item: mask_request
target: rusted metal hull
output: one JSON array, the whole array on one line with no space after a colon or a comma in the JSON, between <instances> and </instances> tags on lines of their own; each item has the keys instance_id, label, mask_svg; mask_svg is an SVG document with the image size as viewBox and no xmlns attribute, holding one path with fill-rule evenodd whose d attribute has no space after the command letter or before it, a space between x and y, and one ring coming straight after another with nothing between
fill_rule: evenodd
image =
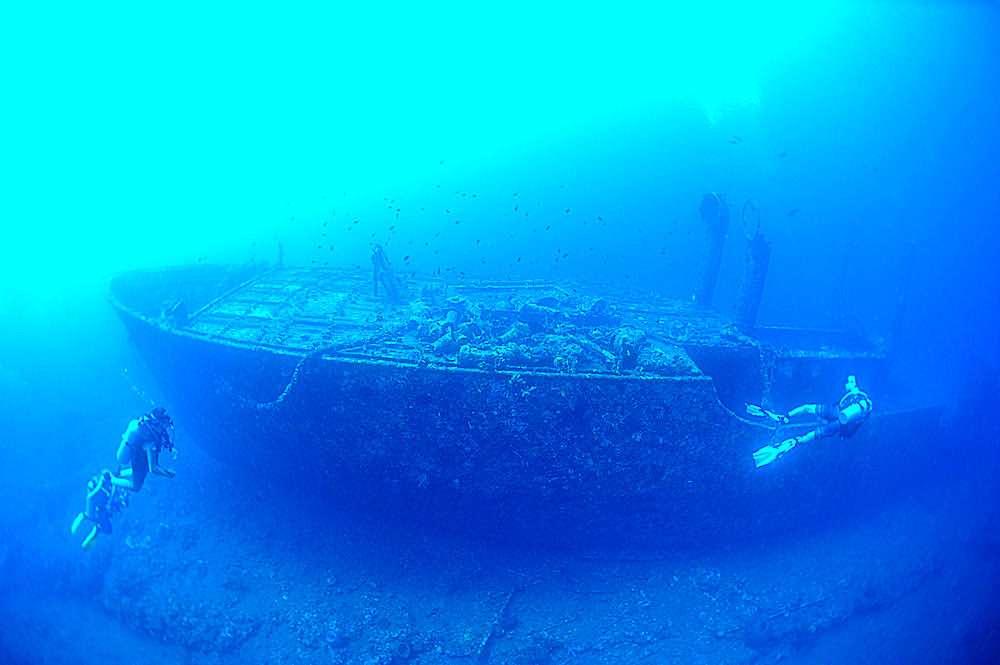
<instances>
[{"instance_id":1,"label":"rusted metal hull","mask_svg":"<svg viewBox=\"0 0 1000 665\"><path fill-rule=\"evenodd\" d=\"M912 409L880 414L852 439L818 441L763 469L754 469L751 453L774 438L773 430L734 414L721 400L709 375L664 376L537 372L430 366L316 354L305 359L294 353L233 343L161 325L117 303L119 313L181 423L214 456L329 493L370 502L415 519L498 537L527 539L555 544L652 545L701 544L757 535L828 518L886 493L885 474L899 469L898 446L924 446L937 421L935 409Z\"/></svg>"}]
</instances>

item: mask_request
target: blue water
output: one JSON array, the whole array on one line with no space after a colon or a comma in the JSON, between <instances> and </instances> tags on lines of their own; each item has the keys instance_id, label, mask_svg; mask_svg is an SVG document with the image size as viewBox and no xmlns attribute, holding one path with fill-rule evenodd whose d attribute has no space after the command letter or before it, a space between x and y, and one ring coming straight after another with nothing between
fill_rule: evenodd
<instances>
[{"instance_id":1,"label":"blue water","mask_svg":"<svg viewBox=\"0 0 1000 665\"><path fill-rule=\"evenodd\" d=\"M628 5L590 14L583 6L296 11L275 15L180 6L156 16L124 7L10 15L4 161L0 198L0 501L0 663L516 662L521 663L1000 662L998 501L1000 377L1000 261L1000 124L1000 15L995 4L970 2L874 2L742 7L721 3L657 13ZM946 406L929 455L900 465L928 470L892 498L834 522L716 551L636 553L557 552L439 532L333 504L211 459L179 422L176 479L150 478L111 534L86 553L69 529L90 475L109 464L128 420L164 398L104 297L103 276L134 268L283 259L290 265L367 265L373 243L383 244L397 269L626 284L688 299L703 247L698 202L715 191L732 203L733 218L713 307L731 313L744 263L739 214L746 199L755 200L773 254L757 322L765 325L860 326L870 335L890 339L902 311L891 388L898 398Z\"/></svg>"}]
</instances>

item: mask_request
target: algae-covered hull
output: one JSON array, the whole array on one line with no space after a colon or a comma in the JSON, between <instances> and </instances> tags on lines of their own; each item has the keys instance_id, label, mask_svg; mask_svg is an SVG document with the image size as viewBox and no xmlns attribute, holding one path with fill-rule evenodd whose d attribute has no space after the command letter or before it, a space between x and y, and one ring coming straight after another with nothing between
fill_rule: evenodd
<instances>
[{"instance_id":1,"label":"algae-covered hull","mask_svg":"<svg viewBox=\"0 0 1000 665\"><path fill-rule=\"evenodd\" d=\"M755 470L750 453L781 434L736 414L746 400L767 400L784 409L804 400L836 399L846 373L856 373L867 388L883 379L885 358L874 348L832 332L809 334L802 331L769 331L775 343L744 335L714 314L650 295L551 284L408 278L392 298L374 295L370 272L348 270L223 268L201 267L121 274L110 281L111 299L182 425L215 457L322 490L370 501L409 516L449 527L553 543L673 544L725 540L823 519L885 489L883 474L899 467L897 449L922 445L937 421L935 409L882 410L852 439L820 441L770 467ZM853 491L845 492L830 480L847 478ZM776 336L811 342L789 347Z\"/></svg>"}]
</instances>

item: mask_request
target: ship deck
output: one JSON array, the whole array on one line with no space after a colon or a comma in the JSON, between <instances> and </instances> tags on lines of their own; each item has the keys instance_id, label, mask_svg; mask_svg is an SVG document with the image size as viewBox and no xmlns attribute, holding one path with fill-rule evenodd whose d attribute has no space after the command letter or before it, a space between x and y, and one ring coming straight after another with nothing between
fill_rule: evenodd
<instances>
[{"instance_id":1,"label":"ship deck","mask_svg":"<svg viewBox=\"0 0 1000 665\"><path fill-rule=\"evenodd\" d=\"M845 331L763 327L744 333L715 310L651 292L617 286L531 280L479 279L451 274L447 277L410 273L396 277L398 292L394 299L384 291L376 295L370 268L256 267L201 266L128 273L112 278L110 290L117 307L163 330L231 346L297 357L315 356L410 366L586 376L712 377L720 399L739 413L743 401L761 398L792 402L806 398L818 378L839 387L844 369L868 376L880 375L886 354L867 339Z\"/></svg>"},{"instance_id":2,"label":"ship deck","mask_svg":"<svg viewBox=\"0 0 1000 665\"><path fill-rule=\"evenodd\" d=\"M697 373L682 346L746 347L755 344L716 313L652 294L603 289L600 296L583 286L533 281L473 280L460 282L412 274L401 280L402 294L397 302L374 293L371 272L358 269L290 268L265 272L224 293L177 322L178 330L216 340L300 355L322 349L326 355L444 366L492 363L511 369L522 368L538 371L574 369L591 373L617 372L644 340L659 350L658 373Z\"/></svg>"}]
</instances>

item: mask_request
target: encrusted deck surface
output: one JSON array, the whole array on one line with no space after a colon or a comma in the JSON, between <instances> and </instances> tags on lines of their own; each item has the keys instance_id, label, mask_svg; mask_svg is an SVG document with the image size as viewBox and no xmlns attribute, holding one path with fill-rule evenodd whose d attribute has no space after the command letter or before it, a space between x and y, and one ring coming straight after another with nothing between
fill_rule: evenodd
<instances>
[{"instance_id":1,"label":"encrusted deck surface","mask_svg":"<svg viewBox=\"0 0 1000 665\"><path fill-rule=\"evenodd\" d=\"M329 355L411 363L519 370L602 373L638 370L661 376L684 376L700 373L681 345L739 348L755 344L714 312L650 294L604 289L598 294L581 286L537 282L485 280L453 282L417 275L406 276L397 300L374 293L372 273L358 269L290 269L270 271L240 285L177 323L184 331L242 345L265 347L300 354L322 349Z\"/></svg>"}]
</instances>

